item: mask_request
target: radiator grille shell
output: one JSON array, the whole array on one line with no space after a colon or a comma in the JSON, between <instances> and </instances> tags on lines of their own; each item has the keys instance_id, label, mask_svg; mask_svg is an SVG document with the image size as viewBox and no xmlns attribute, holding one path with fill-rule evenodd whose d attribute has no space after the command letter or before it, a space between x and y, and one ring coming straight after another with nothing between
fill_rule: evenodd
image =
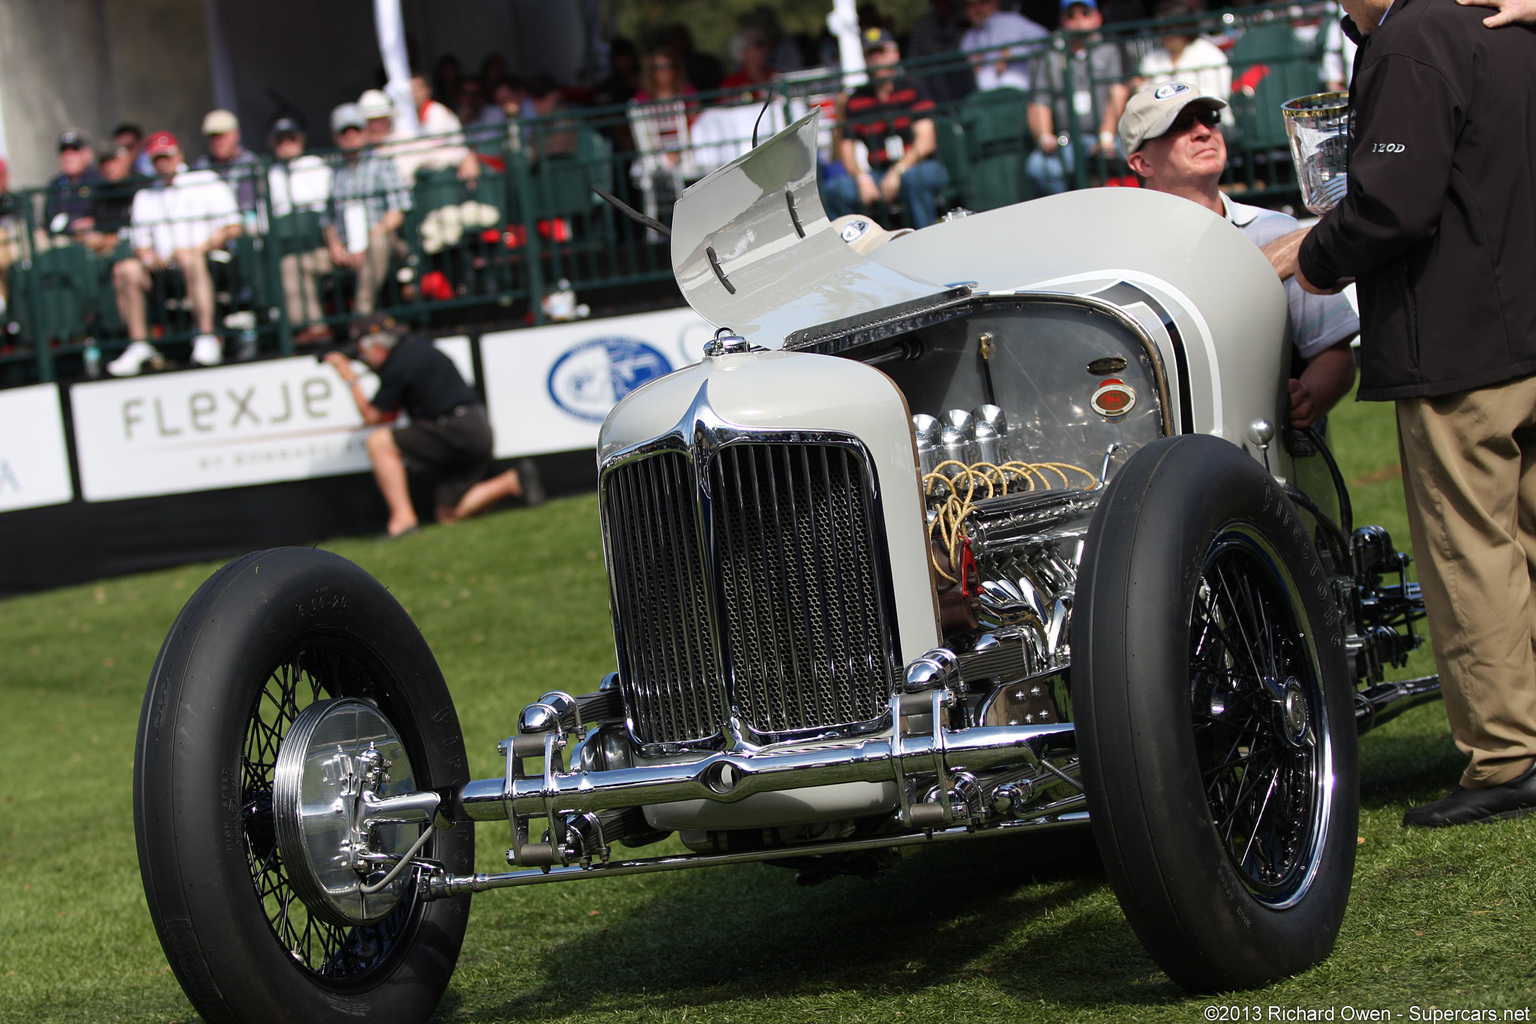
<instances>
[{"instance_id":1,"label":"radiator grille shell","mask_svg":"<svg viewBox=\"0 0 1536 1024\"><path fill-rule=\"evenodd\" d=\"M852 439L748 439L696 451L664 447L618 461L603 474L601 505L611 578L620 675L632 732L641 744L701 745L738 733L750 742L876 728L883 719L896 676L897 646L878 490L865 449Z\"/></svg>"}]
</instances>

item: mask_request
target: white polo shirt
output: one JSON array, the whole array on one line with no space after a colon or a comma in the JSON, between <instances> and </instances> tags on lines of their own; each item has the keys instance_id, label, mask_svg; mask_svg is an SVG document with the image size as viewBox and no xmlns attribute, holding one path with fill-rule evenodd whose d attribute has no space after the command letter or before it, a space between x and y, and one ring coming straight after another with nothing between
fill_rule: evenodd
<instances>
[{"instance_id":1,"label":"white polo shirt","mask_svg":"<svg viewBox=\"0 0 1536 1024\"><path fill-rule=\"evenodd\" d=\"M168 184L159 179L135 193L130 217L132 246L136 249L153 249L160 259L169 260L178 249L189 249L202 245L220 229L241 223L241 216L233 191L214 170L188 171L182 168Z\"/></svg>"},{"instance_id":2,"label":"white polo shirt","mask_svg":"<svg viewBox=\"0 0 1536 1024\"><path fill-rule=\"evenodd\" d=\"M332 174L331 167L316 154L303 154L285 165L282 161L274 162L269 169L269 201L273 217L283 217L295 211L319 211L324 209L330 197Z\"/></svg>"},{"instance_id":3,"label":"white polo shirt","mask_svg":"<svg viewBox=\"0 0 1536 1024\"><path fill-rule=\"evenodd\" d=\"M1309 360L1320 352L1359 332L1359 319L1345 295L1315 295L1306 291L1291 277L1284 282L1289 306L1295 346L1303 359ZM1260 247L1297 229L1299 223L1287 214L1236 202L1221 192L1227 219Z\"/></svg>"}]
</instances>

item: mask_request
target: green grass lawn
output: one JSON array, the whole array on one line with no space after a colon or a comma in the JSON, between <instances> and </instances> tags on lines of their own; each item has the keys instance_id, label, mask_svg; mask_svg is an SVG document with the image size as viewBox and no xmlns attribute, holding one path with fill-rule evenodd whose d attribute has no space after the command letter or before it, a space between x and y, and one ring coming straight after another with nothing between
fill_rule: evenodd
<instances>
[{"instance_id":1,"label":"green grass lawn","mask_svg":"<svg viewBox=\"0 0 1536 1024\"><path fill-rule=\"evenodd\" d=\"M954 844L912 853L876 880L844 878L802 889L785 870L759 865L521 889L477 896L464 955L439 1017L450 1022L1199 1021L1214 1004L1275 1018L1268 1009L1383 1008L1400 1020L1429 1019L1428 1008L1522 1010L1536 999L1536 819L1428 833L1403 831L1398 822L1407 805L1437 796L1454 783L1462 764L1436 703L1384 725L1362 741L1363 810L1353 898L1336 951L1321 967L1266 989L1221 999L1191 998L1166 980L1137 943L1105 881L1086 832ZM135 856L130 797L134 735L147 672L176 610L215 567L206 563L0 603L5 651L0 673L0 1022L181 1021L195 1018L169 971L145 909ZM494 744L512 731L521 706L547 689L589 690L612 665L612 649L595 500L585 495L384 544L354 539L327 545L376 574L412 613L439 658L457 703L477 779L501 774ZM1333 431L1360 523L1379 522L1407 545L1388 407L1347 406L1335 414ZM487 822L478 831L480 871L503 870L507 826ZM1407 673L1432 671L1422 653Z\"/></svg>"}]
</instances>

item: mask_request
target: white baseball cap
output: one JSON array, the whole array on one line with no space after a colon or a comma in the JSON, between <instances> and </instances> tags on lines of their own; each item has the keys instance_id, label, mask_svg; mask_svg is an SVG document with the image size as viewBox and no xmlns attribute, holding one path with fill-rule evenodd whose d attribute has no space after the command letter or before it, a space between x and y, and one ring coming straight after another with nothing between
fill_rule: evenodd
<instances>
[{"instance_id":1,"label":"white baseball cap","mask_svg":"<svg viewBox=\"0 0 1536 1024\"><path fill-rule=\"evenodd\" d=\"M378 89L369 89L360 96L356 104L364 117L368 119L391 116L394 111L394 104L386 93Z\"/></svg>"},{"instance_id":2,"label":"white baseball cap","mask_svg":"<svg viewBox=\"0 0 1536 1024\"><path fill-rule=\"evenodd\" d=\"M1163 136L1187 105L1198 102L1214 111L1227 107L1226 101L1201 93L1194 87L1183 82L1171 81L1145 87L1131 97L1118 125L1122 154L1128 155L1138 150L1146 141Z\"/></svg>"}]
</instances>

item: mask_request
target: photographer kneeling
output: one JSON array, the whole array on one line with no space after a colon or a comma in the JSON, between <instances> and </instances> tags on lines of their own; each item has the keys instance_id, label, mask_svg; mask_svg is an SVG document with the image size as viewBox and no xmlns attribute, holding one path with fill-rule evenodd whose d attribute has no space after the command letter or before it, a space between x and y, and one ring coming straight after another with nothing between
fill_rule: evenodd
<instances>
[{"instance_id":1,"label":"photographer kneeling","mask_svg":"<svg viewBox=\"0 0 1536 1024\"><path fill-rule=\"evenodd\" d=\"M403 408L411 421L403 426L385 427L370 433L366 441L376 480L389 509L387 536L393 538L417 531L418 521L409 492L407 470L435 471L439 476L435 491L437 521L449 524L482 512L504 498L523 496L523 488L516 468L482 480L492 458L493 434L485 407L472 387L464 381L452 361L423 336L409 333L404 326L385 314L371 314L353 323L351 331L358 357L374 370L380 383L371 400L364 395L350 357L343 351L331 351L322 356L348 384L362 419L370 426L385 423Z\"/></svg>"}]
</instances>

